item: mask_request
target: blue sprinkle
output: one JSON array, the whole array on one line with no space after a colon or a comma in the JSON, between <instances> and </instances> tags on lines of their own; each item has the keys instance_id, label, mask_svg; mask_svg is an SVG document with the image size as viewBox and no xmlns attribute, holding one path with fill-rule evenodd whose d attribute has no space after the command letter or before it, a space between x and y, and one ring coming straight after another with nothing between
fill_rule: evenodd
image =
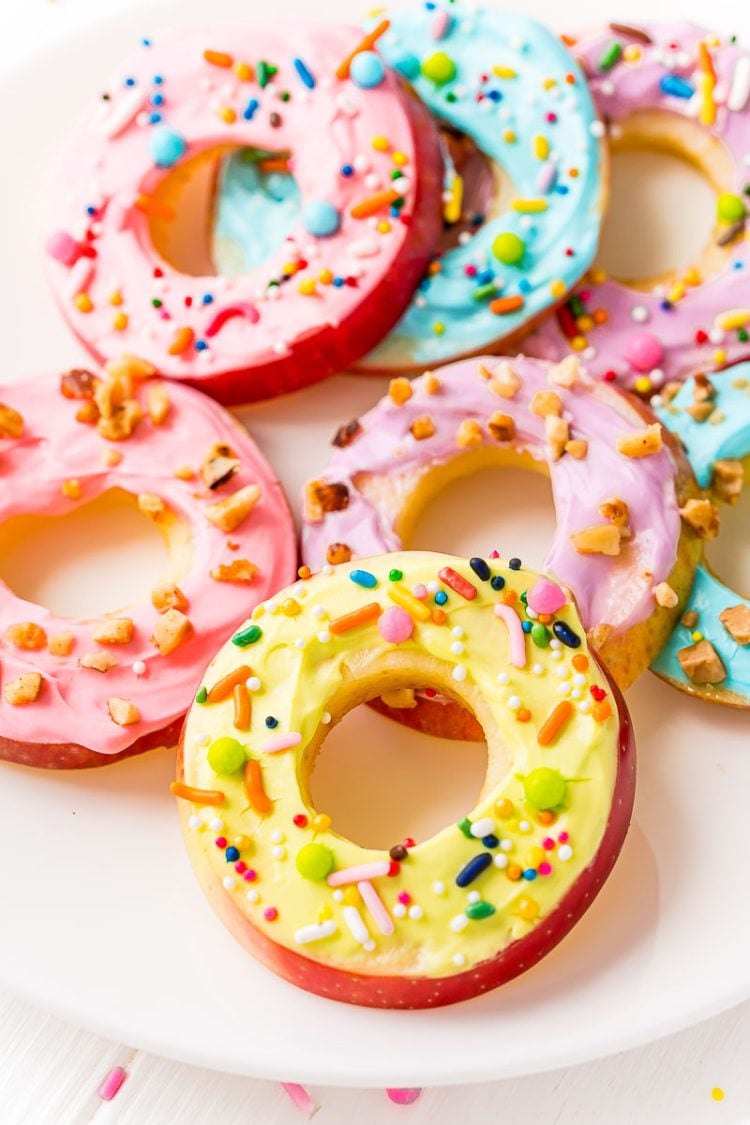
<instances>
[{"instance_id":1,"label":"blue sprinkle","mask_svg":"<svg viewBox=\"0 0 750 1125\"><path fill-rule=\"evenodd\" d=\"M240 857L240 852L235 846L231 846L226 849L225 854L227 862L236 862Z\"/></svg>"},{"instance_id":2,"label":"blue sprinkle","mask_svg":"<svg viewBox=\"0 0 750 1125\"><path fill-rule=\"evenodd\" d=\"M527 278L521 278L518 283L518 288L521 293L529 293L533 287Z\"/></svg>"},{"instance_id":3,"label":"blue sprinkle","mask_svg":"<svg viewBox=\"0 0 750 1125\"><path fill-rule=\"evenodd\" d=\"M498 591L502 590L505 585L505 580L503 576L499 575L495 575L490 579L490 584L493 590Z\"/></svg>"},{"instance_id":4,"label":"blue sprinkle","mask_svg":"<svg viewBox=\"0 0 750 1125\"><path fill-rule=\"evenodd\" d=\"M270 729L275 729L278 725L278 719L270 715L266 717L265 722L266 726Z\"/></svg>"},{"instance_id":5,"label":"blue sprinkle","mask_svg":"<svg viewBox=\"0 0 750 1125\"><path fill-rule=\"evenodd\" d=\"M530 633L532 628L532 623L528 620L524 620L522 623L522 629L524 633Z\"/></svg>"},{"instance_id":6,"label":"blue sprinkle","mask_svg":"<svg viewBox=\"0 0 750 1125\"><path fill-rule=\"evenodd\" d=\"M510 569L517 571L521 569L522 563L519 558L513 557L515 558L510 558L508 564Z\"/></svg>"},{"instance_id":7,"label":"blue sprinkle","mask_svg":"<svg viewBox=\"0 0 750 1125\"><path fill-rule=\"evenodd\" d=\"M344 278L340 277L334 277L333 282L332 281L333 286L337 288L342 287L345 283Z\"/></svg>"},{"instance_id":8,"label":"blue sprinkle","mask_svg":"<svg viewBox=\"0 0 750 1125\"><path fill-rule=\"evenodd\" d=\"M499 840L494 834L490 834L483 838L482 839L482 843L484 847L488 848L493 849L499 846Z\"/></svg>"},{"instance_id":9,"label":"blue sprinkle","mask_svg":"<svg viewBox=\"0 0 750 1125\"><path fill-rule=\"evenodd\" d=\"M150 95L149 100L151 105L156 107L163 106L165 99L163 93L159 92L155 92Z\"/></svg>"},{"instance_id":10,"label":"blue sprinkle","mask_svg":"<svg viewBox=\"0 0 750 1125\"><path fill-rule=\"evenodd\" d=\"M397 207L392 205L389 209L389 213L391 218L399 218L400 209Z\"/></svg>"},{"instance_id":11,"label":"blue sprinkle","mask_svg":"<svg viewBox=\"0 0 750 1125\"><path fill-rule=\"evenodd\" d=\"M659 88L663 94L684 99L690 99L693 95L695 91L693 85L683 78L675 74L667 74L662 76L659 82Z\"/></svg>"},{"instance_id":12,"label":"blue sprinkle","mask_svg":"<svg viewBox=\"0 0 750 1125\"><path fill-rule=\"evenodd\" d=\"M570 648L578 648L581 644L581 638L564 621L555 621L552 628L555 636L565 645Z\"/></svg>"},{"instance_id":13,"label":"blue sprinkle","mask_svg":"<svg viewBox=\"0 0 750 1125\"><path fill-rule=\"evenodd\" d=\"M150 114L148 118L148 123L152 125L159 124L163 119L163 115L159 112L155 111Z\"/></svg>"},{"instance_id":14,"label":"blue sprinkle","mask_svg":"<svg viewBox=\"0 0 750 1125\"><path fill-rule=\"evenodd\" d=\"M354 169L352 165L348 163L343 164L340 170L342 176L349 177L353 175Z\"/></svg>"},{"instance_id":15,"label":"blue sprinkle","mask_svg":"<svg viewBox=\"0 0 750 1125\"><path fill-rule=\"evenodd\" d=\"M436 8L436 3L432 0L426 0L425 5L426 10L431 11Z\"/></svg>"},{"instance_id":16,"label":"blue sprinkle","mask_svg":"<svg viewBox=\"0 0 750 1125\"><path fill-rule=\"evenodd\" d=\"M477 855L467 862L459 872L455 879L456 885L463 888L469 885L484 871L492 864L492 857L488 852L484 852Z\"/></svg>"},{"instance_id":17,"label":"blue sprinkle","mask_svg":"<svg viewBox=\"0 0 750 1125\"><path fill-rule=\"evenodd\" d=\"M523 878L528 881L533 881L537 876L537 871L533 868L528 868L523 871Z\"/></svg>"},{"instance_id":18,"label":"blue sprinkle","mask_svg":"<svg viewBox=\"0 0 750 1125\"><path fill-rule=\"evenodd\" d=\"M378 581L375 575L368 571L360 569L354 569L349 574L350 580L361 587L368 588L373 588L377 586Z\"/></svg>"},{"instance_id":19,"label":"blue sprinkle","mask_svg":"<svg viewBox=\"0 0 750 1125\"><path fill-rule=\"evenodd\" d=\"M472 570L482 582L490 579L490 568L486 560L480 557L473 557L469 559L469 564Z\"/></svg>"},{"instance_id":20,"label":"blue sprinkle","mask_svg":"<svg viewBox=\"0 0 750 1125\"><path fill-rule=\"evenodd\" d=\"M563 196L568 194L570 189L567 185L558 184L555 189L556 193Z\"/></svg>"},{"instance_id":21,"label":"blue sprinkle","mask_svg":"<svg viewBox=\"0 0 750 1125\"><path fill-rule=\"evenodd\" d=\"M662 300L660 303L661 310L667 312L672 311L673 305L667 300Z\"/></svg>"},{"instance_id":22,"label":"blue sprinkle","mask_svg":"<svg viewBox=\"0 0 750 1125\"><path fill-rule=\"evenodd\" d=\"M259 101L252 97L248 102L242 114L244 120L251 121L260 105Z\"/></svg>"},{"instance_id":23,"label":"blue sprinkle","mask_svg":"<svg viewBox=\"0 0 750 1125\"><path fill-rule=\"evenodd\" d=\"M97 210L95 206L90 205L85 208L87 216L94 216Z\"/></svg>"},{"instance_id":24,"label":"blue sprinkle","mask_svg":"<svg viewBox=\"0 0 750 1125\"><path fill-rule=\"evenodd\" d=\"M322 198L314 198L307 203L302 212L302 223L306 232L315 238L326 238L334 236L340 228L341 222L341 213L329 200Z\"/></svg>"},{"instance_id":25,"label":"blue sprinkle","mask_svg":"<svg viewBox=\"0 0 750 1125\"><path fill-rule=\"evenodd\" d=\"M485 219L485 215L481 213L475 213L471 218L471 224L474 226L480 226L484 223Z\"/></svg>"},{"instance_id":26,"label":"blue sprinkle","mask_svg":"<svg viewBox=\"0 0 750 1125\"><path fill-rule=\"evenodd\" d=\"M214 298L211 293L203 293L201 300L204 305L208 305L213 303Z\"/></svg>"},{"instance_id":27,"label":"blue sprinkle","mask_svg":"<svg viewBox=\"0 0 750 1125\"><path fill-rule=\"evenodd\" d=\"M160 86L164 83L164 79L163 75L159 74L153 75L151 80L153 85Z\"/></svg>"},{"instance_id":28,"label":"blue sprinkle","mask_svg":"<svg viewBox=\"0 0 750 1125\"><path fill-rule=\"evenodd\" d=\"M312 90L316 85L314 77L302 59L296 56L293 61L296 70L304 86Z\"/></svg>"},{"instance_id":29,"label":"blue sprinkle","mask_svg":"<svg viewBox=\"0 0 750 1125\"><path fill-rule=\"evenodd\" d=\"M475 280L477 284L481 285L489 283L495 279L495 272L491 269L485 269L478 274Z\"/></svg>"},{"instance_id":30,"label":"blue sprinkle","mask_svg":"<svg viewBox=\"0 0 750 1125\"><path fill-rule=\"evenodd\" d=\"M392 66L401 74L408 79L414 79L420 74L420 62L418 57L412 53L407 53L394 61Z\"/></svg>"},{"instance_id":31,"label":"blue sprinkle","mask_svg":"<svg viewBox=\"0 0 750 1125\"><path fill-rule=\"evenodd\" d=\"M200 339L195 341L194 346L195 350L199 352L208 349L208 344L203 340Z\"/></svg>"},{"instance_id":32,"label":"blue sprinkle","mask_svg":"<svg viewBox=\"0 0 750 1125\"><path fill-rule=\"evenodd\" d=\"M131 88L136 85L136 80L132 77L126 77L124 81L124 85Z\"/></svg>"},{"instance_id":33,"label":"blue sprinkle","mask_svg":"<svg viewBox=\"0 0 750 1125\"><path fill-rule=\"evenodd\" d=\"M492 101L496 103L500 102L503 96L501 92L494 89L487 92L486 96Z\"/></svg>"},{"instance_id":34,"label":"blue sprinkle","mask_svg":"<svg viewBox=\"0 0 750 1125\"><path fill-rule=\"evenodd\" d=\"M446 604L448 597L447 592L440 590L435 593L434 598L435 603L440 606Z\"/></svg>"},{"instance_id":35,"label":"blue sprinkle","mask_svg":"<svg viewBox=\"0 0 750 1125\"><path fill-rule=\"evenodd\" d=\"M152 40L145 37L141 39L141 45L145 48L149 48L152 44Z\"/></svg>"}]
</instances>

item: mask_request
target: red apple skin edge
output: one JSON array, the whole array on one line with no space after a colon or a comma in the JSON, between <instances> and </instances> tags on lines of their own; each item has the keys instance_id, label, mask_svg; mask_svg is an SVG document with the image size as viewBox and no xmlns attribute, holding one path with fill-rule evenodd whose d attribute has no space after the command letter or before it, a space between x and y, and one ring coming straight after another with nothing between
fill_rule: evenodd
<instances>
[{"instance_id":1,"label":"red apple skin edge","mask_svg":"<svg viewBox=\"0 0 750 1125\"><path fill-rule=\"evenodd\" d=\"M20 742L0 736L0 759L20 765L48 770L74 770L106 766L155 748L174 746L178 741L183 720L179 718L161 729L141 736L129 747L118 753L110 755L99 753L89 748L74 743L48 744Z\"/></svg>"},{"instance_id":2,"label":"red apple skin edge","mask_svg":"<svg viewBox=\"0 0 750 1125\"><path fill-rule=\"evenodd\" d=\"M186 841L198 880L211 905L237 940L261 962L288 981L318 995L356 1005L389 1009L421 1009L453 1004L494 989L533 967L561 941L591 905L610 873L622 847L631 820L635 791L635 743L631 721L621 693L607 676L616 705L620 726L617 769L613 797L606 827L596 855L548 917L524 937L519 939L491 958L465 972L445 978L403 977L349 973L311 960L274 942L248 921L222 886L202 848L191 844L196 835L186 830ZM178 801L184 826L193 809L191 802ZM182 739L178 755L178 779L183 775Z\"/></svg>"},{"instance_id":3,"label":"red apple skin edge","mask_svg":"<svg viewBox=\"0 0 750 1125\"><path fill-rule=\"evenodd\" d=\"M415 167L420 170L414 204L408 216L409 236L383 280L348 318L333 326L313 330L295 341L288 355L271 357L250 366L196 378L171 375L207 394L226 406L237 406L295 391L337 372L345 371L383 339L399 320L421 279L438 243L442 227L442 193L443 167L436 126L422 104L404 88L401 94L411 120ZM81 343L100 364L108 358L71 326ZM67 320L67 307L58 299L59 307Z\"/></svg>"}]
</instances>

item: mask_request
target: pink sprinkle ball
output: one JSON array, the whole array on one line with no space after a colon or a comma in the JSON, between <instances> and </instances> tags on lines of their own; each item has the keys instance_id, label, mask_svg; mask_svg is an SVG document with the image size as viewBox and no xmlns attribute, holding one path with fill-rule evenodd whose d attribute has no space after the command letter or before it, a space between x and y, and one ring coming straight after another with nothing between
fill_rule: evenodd
<instances>
[{"instance_id":1,"label":"pink sprinkle ball","mask_svg":"<svg viewBox=\"0 0 750 1125\"><path fill-rule=\"evenodd\" d=\"M426 600L428 596L428 592L426 587L424 584L418 583L413 587L412 592L415 597L422 601Z\"/></svg>"},{"instance_id":2,"label":"pink sprinkle ball","mask_svg":"<svg viewBox=\"0 0 750 1125\"><path fill-rule=\"evenodd\" d=\"M390 643L399 644L408 640L413 635L414 623L410 615L402 608L395 606L385 610L378 619L378 629L383 639Z\"/></svg>"},{"instance_id":3,"label":"pink sprinkle ball","mask_svg":"<svg viewBox=\"0 0 750 1125\"><path fill-rule=\"evenodd\" d=\"M418 1099L422 1091L421 1088L387 1088L386 1092L389 1099L394 1103L398 1105L411 1105Z\"/></svg>"},{"instance_id":4,"label":"pink sprinkle ball","mask_svg":"<svg viewBox=\"0 0 750 1125\"><path fill-rule=\"evenodd\" d=\"M559 843L566 843L569 839L569 835L567 831L559 832L558 839Z\"/></svg>"},{"instance_id":5,"label":"pink sprinkle ball","mask_svg":"<svg viewBox=\"0 0 750 1125\"><path fill-rule=\"evenodd\" d=\"M548 862L544 861L540 863L538 869L539 875L544 876L551 874L552 870L552 865Z\"/></svg>"},{"instance_id":6,"label":"pink sprinkle ball","mask_svg":"<svg viewBox=\"0 0 750 1125\"><path fill-rule=\"evenodd\" d=\"M554 840L550 837L545 837L542 841L542 847L546 850L550 850L554 849L555 844Z\"/></svg>"},{"instance_id":7,"label":"pink sprinkle ball","mask_svg":"<svg viewBox=\"0 0 750 1125\"><path fill-rule=\"evenodd\" d=\"M253 869L248 869L243 872L243 877L244 881L250 882L254 882L257 878L257 872Z\"/></svg>"},{"instance_id":8,"label":"pink sprinkle ball","mask_svg":"<svg viewBox=\"0 0 750 1125\"><path fill-rule=\"evenodd\" d=\"M64 231L58 231L50 235L46 244L46 250L49 255L63 265L69 267L73 265L79 256L80 251L78 245L71 235Z\"/></svg>"},{"instance_id":9,"label":"pink sprinkle ball","mask_svg":"<svg viewBox=\"0 0 750 1125\"><path fill-rule=\"evenodd\" d=\"M626 341L624 351L625 357L633 368L640 372L649 372L660 364L664 357L664 349L662 343L654 334L647 332L635 332L630 335Z\"/></svg>"},{"instance_id":10,"label":"pink sprinkle ball","mask_svg":"<svg viewBox=\"0 0 750 1125\"><path fill-rule=\"evenodd\" d=\"M566 604L566 595L560 586L551 580L544 578L539 578L527 593L527 605L535 612L539 614L554 614Z\"/></svg>"},{"instance_id":11,"label":"pink sprinkle ball","mask_svg":"<svg viewBox=\"0 0 750 1125\"><path fill-rule=\"evenodd\" d=\"M407 905L411 903L411 895L407 892L400 892L398 896L398 900L401 904Z\"/></svg>"},{"instance_id":12,"label":"pink sprinkle ball","mask_svg":"<svg viewBox=\"0 0 750 1125\"><path fill-rule=\"evenodd\" d=\"M278 912L277 908L273 907L267 907L264 911L264 918L268 921L275 921L278 917Z\"/></svg>"}]
</instances>

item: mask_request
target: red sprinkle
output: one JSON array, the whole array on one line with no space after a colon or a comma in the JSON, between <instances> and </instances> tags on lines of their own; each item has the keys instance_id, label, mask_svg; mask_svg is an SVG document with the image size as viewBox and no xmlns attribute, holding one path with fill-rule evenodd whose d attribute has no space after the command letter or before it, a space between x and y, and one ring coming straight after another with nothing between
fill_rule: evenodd
<instances>
[{"instance_id":1,"label":"red sprinkle","mask_svg":"<svg viewBox=\"0 0 750 1125\"><path fill-rule=\"evenodd\" d=\"M590 688L590 692L594 699L598 702L602 701L606 696L606 691L597 685L592 685Z\"/></svg>"},{"instance_id":2,"label":"red sprinkle","mask_svg":"<svg viewBox=\"0 0 750 1125\"><path fill-rule=\"evenodd\" d=\"M703 344L707 342L709 338L708 334L702 329L698 329L695 333L695 343L699 345Z\"/></svg>"},{"instance_id":3,"label":"red sprinkle","mask_svg":"<svg viewBox=\"0 0 750 1125\"><path fill-rule=\"evenodd\" d=\"M390 861L389 867L388 876L391 877L398 875L400 868L400 864L396 861Z\"/></svg>"},{"instance_id":4,"label":"red sprinkle","mask_svg":"<svg viewBox=\"0 0 750 1125\"><path fill-rule=\"evenodd\" d=\"M304 814L296 814L293 818L293 822L296 827L302 828L306 827L308 823L308 817Z\"/></svg>"},{"instance_id":5,"label":"red sprinkle","mask_svg":"<svg viewBox=\"0 0 750 1125\"><path fill-rule=\"evenodd\" d=\"M471 601L477 596L477 589L473 584L463 577L450 567L444 567L439 572L439 577L443 583L467 600Z\"/></svg>"},{"instance_id":6,"label":"red sprinkle","mask_svg":"<svg viewBox=\"0 0 750 1125\"><path fill-rule=\"evenodd\" d=\"M225 848L227 844L226 837L220 836L215 839L215 845L219 848Z\"/></svg>"},{"instance_id":7,"label":"red sprinkle","mask_svg":"<svg viewBox=\"0 0 750 1125\"><path fill-rule=\"evenodd\" d=\"M614 370L610 369L603 374L603 380L609 382L613 382L617 379L617 374Z\"/></svg>"}]
</instances>

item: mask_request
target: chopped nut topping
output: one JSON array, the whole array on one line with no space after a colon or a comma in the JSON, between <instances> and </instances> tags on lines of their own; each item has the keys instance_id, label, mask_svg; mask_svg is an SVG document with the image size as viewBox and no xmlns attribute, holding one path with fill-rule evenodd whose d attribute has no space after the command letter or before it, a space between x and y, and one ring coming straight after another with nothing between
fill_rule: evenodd
<instances>
[{"instance_id":1,"label":"chopped nut topping","mask_svg":"<svg viewBox=\"0 0 750 1125\"><path fill-rule=\"evenodd\" d=\"M62 495L69 499L76 500L81 498L82 494L82 487L79 480L75 479L70 479L62 483L61 488Z\"/></svg>"},{"instance_id":2,"label":"chopped nut topping","mask_svg":"<svg viewBox=\"0 0 750 1125\"><path fill-rule=\"evenodd\" d=\"M412 396L413 390L410 381L404 377L398 377L391 380L389 386L389 396L394 404L398 406L404 405Z\"/></svg>"},{"instance_id":3,"label":"chopped nut topping","mask_svg":"<svg viewBox=\"0 0 750 1125\"><path fill-rule=\"evenodd\" d=\"M743 646L750 644L750 608L746 605L741 603L723 610L718 616L727 631L738 644Z\"/></svg>"},{"instance_id":4,"label":"chopped nut topping","mask_svg":"<svg viewBox=\"0 0 750 1125\"><path fill-rule=\"evenodd\" d=\"M569 426L565 420L553 414L549 414L544 417L546 438L551 450L553 460L558 461L562 456L570 437Z\"/></svg>"},{"instance_id":5,"label":"chopped nut topping","mask_svg":"<svg viewBox=\"0 0 750 1125\"><path fill-rule=\"evenodd\" d=\"M699 373L695 375L693 383L693 399L695 403L706 402L716 397L716 388L705 373Z\"/></svg>"},{"instance_id":6,"label":"chopped nut topping","mask_svg":"<svg viewBox=\"0 0 750 1125\"><path fill-rule=\"evenodd\" d=\"M102 674L107 672L119 664L118 659L111 653L104 651L94 651L83 655L79 661L79 666L87 669L94 670Z\"/></svg>"},{"instance_id":7,"label":"chopped nut topping","mask_svg":"<svg viewBox=\"0 0 750 1125\"><path fill-rule=\"evenodd\" d=\"M87 399L82 402L75 415L75 420L82 424L89 425L96 425L100 418L99 408L93 399Z\"/></svg>"},{"instance_id":8,"label":"chopped nut topping","mask_svg":"<svg viewBox=\"0 0 750 1125\"><path fill-rule=\"evenodd\" d=\"M336 432L332 441L333 446L339 448L344 448L350 445L363 430L358 418L354 418L340 427Z\"/></svg>"},{"instance_id":9,"label":"chopped nut topping","mask_svg":"<svg viewBox=\"0 0 750 1125\"><path fill-rule=\"evenodd\" d=\"M80 368L74 368L61 375L60 384L61 394L68 399L85 400L93 399L97 387L101 381L97 375L86 369Z\"/></svg>"},{"instance_id":10,"label":"chopped nut topping","mask_svg":"<svg viewBox=\"0 0 750 1125\"><path fill-rule=\"evenodd\" d=\"M110 416L102 416L97 423L97 431L103 438L113 441L127 440L135 430L142 418L141 408L135 400L131 399L125 402L114 410Z\"/></svg>"},{"instance_id":11,"label":"chopped nut topping","mask_svg":"<svg viewBox=\"0 0 750 1125\"><path fill-rule=\"evenodd\" d=\"M146 392L146 409L153 424L158 427L165 422L170 412L171 404L168 392L164 383L159 382L148 385Z\"/></svg>"},{"instance_id":12,"label":"chopped nut topping","mask_svg":"<svg viewBox=\"0 0 750 1125\"><path fill-rule=\"evenodd\" d=\"M564 451L571 455L574 459L582 460L586 458L588 451L588 442L582 439L573 439L566 442Z\"/></svg>"},{"instance_id":13,"label":"chopped nut topping","mask_svg":"<svg viewBox=\"0 0 750 1125\"><path fill-rule=\"evenodd\" d=\"M200 474L205 485L212 491L220 488L232 478L240 466L241 462L230 445L223 443L215 443L209 450L201 465Z\"/></svg>"},{"instance_id":14,"label":"chopped nut topping","mask_svg":"<svg viewBox=\"0 0 750 1125\"><path fill-rule=\"evenodd\" d=\"M721 459L715 462L713 467L712 488L717 498L731 505L736 503L741 493L744 481L743 464L738 460Z\"/></svg>"},{"instance_id":15,"label":"chopped nut topping","mask_svg":"<svg viewBox=\"0 0 750 1125\"><path fill-rule=\"evenodd\" d=\"M497 410L487 419L487 424L490 435L496 440L501 442L510 441L515 437L516 429L513 417Z\"/></svg>"},{"instance_id":16,"label":"chopped nut topping","mask_svg":"<svg viewBox=\"0 0 750 1125\"><path fill-rule=\"evenodd\" d=\"M130 618L114 618L103 621L96 627L92 634L93 640L99 644L110 645L128 644L132 641L134 633L134 623Z\"/></svg>"},{"instance_id":17,"label":"chopped nut topping","mask_svg":"<svg viewBox=\"0 0 750 1125\"><path fill-rule=\"evenodd\" d=\"M178 466L174 471L174 476L178 479L187 481L195 478L195 471L189 466Z\"/></svg>"},{"instance_id":18,"label":"chopped nut topping","mask_svg":"<svg viewBox=\"0 0 750 1125\"><path fill-rule=\"evenodd\" d=\"M127 377L137 379L146 379L156 375L156 368L149 360L125 352L118 360L109 360L105 365L105 372L114 377Z\"/></svg>"},{"instance_id":19,"label":"chopped nut topping","mask_svg":"<svg viewBox=\"0 0 750 1125\"><path fill-rule=\"evenodd\" d=\"M140 713L136 705L129 700L121 697L110 697L107 701L107 705L110 717L113 722L120 726L129 726L138 723L140 719Z\"/></svg>"},{"instance_id":20,"label":"chopped nut topping","mask_svg":"<svg viewBox=\"0 0 750 1125\"><path fill-rule=\"evenodd\" d=\"M666 608L674 608L678 603L679 599L677 593L668 582L662 581L655 586L653 591L655 600L659 606Z\"/></svg>"},{"instance_id":21,"label":"chopped nut topping","mask_svg":"<svg viewBox=\"0 0 750 1125\"><path fill-rule=\"evenodd\" d=\"M435 431L435 426L431 416L422 416L415 419L410 426L410 431L414 438L419 441L428 439L434 435Z\"/></svg>"},{"instance_id":22,"label":"chopped nut topping","mask_svg":"<svg viewBox=\"0 0 750 1125\"><path fill-rule=\"evenodd\" d=\"M24 424L23 418L20 413L11 407L0 403L0 437L17 438L23 434Z\"/></svg>"},{"instance_id":23,"label":"chopped nut topping","mask_svg":"<svg viewBox=\"0 0 750 1125\"><path fill-rule=\"evenodd\" d=\"M352 556L351 548L347 545L342 543L333 543L328 546L326 554L327 562L331 565L336 565L350 561Z\"/></svg>"},{"instance_id":24,"label":"chopped nut topping","mask_svg":"<svg viewBox=\"0 0 750 1125\"><path fill-rule=\"evenodd\" d=\"M578 382L581 372L580 362L577 356L571 355L566 357L560 362L552 366L548 370L548 379L550 383L569 388L573 386Z\"/></svg>"},{"instance_id":25,"label":"chopped nut topping","mask_svg":"<svg viewBox=\"0 0 750 1125\"><path fill-rule=\"evenodd\" d=\"M599 511L602 516L618 528L621 539L626 539L631 537L630 521L630 513L627 503L617 497L613 497L602 502L599 506Z\"/></svg>"},{"instance_id":26,"label":"chopped nut topping","mask_svg":"<svg viewBox=\"0 0 750 1125\"><path fill-rule=\"evenodd\" d=\"M711 643L704 639L699 642L678 651L677 656L683 671L693 684L712 684L719 683L726 678L726 670L719 656Z\"/></svg>"},{"instance_id":27,"label":"chopped nut topping","mask_svg":"<svg viewBox=\"0 0 750 1125\"><path fill-rule=\"evenodd\" d=\"M471 419L464 419L460 424L456 434L456 443L459 448L469 448L476 447L482 444L483 438L482 428L478 421Z\"/></svg>"},{"instance_id":28,"label":"chopped nut topping","mask_svg":"<svg viewBox=\"0 0 750 1125\"><path fill-rule=\"evenodd\" d=\"M250 484L243 487L221 500L204 508L206 516L210 521L226 533L232 532L244 522L260 499L261 491L258 485Z\"/></svg>"},{"instance_id":29,"label":"chopped nut topping","mask_svg":"<svg viewBox=\"0 0 750 1125\"><path fill-rule=\"evenodd\" d=\"M709 540L713 539L718 535L720 523L718 511L715 506L710 500L691 498L684 507L679 509L680 514L684 522L696 533L699 538Z\"/></svg>"},{"instance_id":30,"label":"chopped nut topping","mask_svg":"<svg viewBox=\"0 0 750 1125\"><path fill-rule=\"evenodd\" d=\"M572 542L578 554L602 554L612 556L620 555L621 541L620 529L613 524L607 523L592 526L570 536Z\"/></svg>"},{"instance_id":31,"label":"chopped nut topping","mask_svg":"<svg viewBox=\"0 0 750 1125\"><path fill-rule=\"evenodd\" d=\"M306 485L305 494L305 518L311 522L320 522L327 513L347 509L349 502L349 490L343 482L335 482L331 483L319 480L312 480Z\"/></svg>"},{"instance_id":32,"label":"chopped nut topping","mask_svg":"<svg viewBox=\"0 0 750 1125\"><path fill-rule=\"evenodd\" d=\"M441 388L441 383L439 377L433 372L426 372L424 375L423 383L426 393L431 395L439 392Z\"/></svg>"},{"instance_id":33,"label":"chopped nut topping","mask_svg":"<svg viewBox=\"0 0 750 1125\"><path fill-rule=\"evenodd\" d=\"M44 649L47 644L47 636L45 630L37 624L32 622L21 622L8 627L5 632L5 640L16 648L33 651Z\"/></svg>"},{"instance_id":34,"label":"chopped nut topping","mask_svg":"<svg viewBox=\"0 0 750 1125\"><path fill-rule=\"evenodd\" d=\"M663 405L667 406L674 399L681 389L682 383L678 381L669 381L661 388L660 395Z\"/></svg>"},{"instance_id":35,"label":"chopped nut topping","mask_svg":"<svg viewBox=\"0 0 750 1125\"><path fill-rule=\"evenodd\" d=\"M562 413L562 409L563 405L560 396L554 391L539 391L533 397L530 404L530 409L532 413L540 417L545 417L549 415L554 415L559 417Z\"/></svg>"},{"instance_id":36,"label":"chopped nut topping","mask_svg":"<svg viewBox=\"0 0 750 1125\"><path fill-rule=\"evenodd\" d=\"M110 447L106 447L103 452L102 457L103 462L106 467L115 467L121 463L124 459L123 454L118 450Z\"/></svg>"},{"instance_id":37,"label":"chopped nut topping","mask_svg":"<svg viewBox=\"0 0 750 1125\"><path fill-rule=\"evenodd\" d=\"M617 449L619 453L630 458L640 458L655 454L662 450L662 427L658 422L650 425L645 429L621 436L617 442Z\"/></svg>"},{"instance_id":38,"label":"chopped nut topping","mask_svg":"<svg viewBox=\"0 0 750 1125\"><path fill-rule=\"evenodd\" d=\"M167 508L166 504L158 495L151 493L140 493L137 498L137 502L139 510L153 520L156 521L163 515Z\"/></svg>"},{"instance_id":39,"label":"chopped nut topping","mask_svg":"<svg viewBox=\"0 0 750 1125\"><path fill-rule=\"evenodd\" d=\"M696 610L688 610L682 615L681 624L688 629L693 629L697 623L699 615Z\"/></svg>"},{"instance_id":40,"label":"chopped nut topping","mask_svg":"<svg viewBox=\"0 0 750 1125\"><path fill-rule=\"evenodd\" d=\"M237 559L228 564L221 564L210 571L211 578L217 581L230 583L247 584L252 583L258 572L258 567L247 559Z\"/></svg>"},{"instance_id":41,"label":"chopped nut topping","mask_svg":"<svg viewBox=\"0 0 750 1125\"><path fill-rule=\"evenodd\" d=\"M490 373L486 368L480 367L481 372L490 378L490 386L493 392L501 397L513 399L522 385L522 381L519 375L508 361L502 361Z\"/></svg>"},{"instance_id":42,"label":"chopped nut topping","mask_svg":"<svg viewBox=\"0 0 750 1125\"><path fill-rule=\"evenodd\" d=\"M188 617L177 609L169 609L157 619L151 639L152 643L156 646L161 655L167 655L190 638L193 633L193 627Z\"/></svg>"},{"instance_id":43,"label":"chopped nut topping","mask_svg":"<svg viewBox=\"0 0 750 1125\"><path fill-rule=\"evenodd\" d=\"M151 602L160 614L174 608L183 612L188 609L188 599L177 585L170 583L161 583L154 588L151 595Z\"/></svg>"},{"instance_id":44,"label":"chopped nut topping","mask_svg":"<svg viewBox=\"0 0 750 1125\"><path fill-rule=\"evenodd\" d=\"M16 706L24 705L35 702L41 692L43 681L41 674L33 672L23 674L14 680L7 683L3 689L3 695L7 703Z\"/></svg>"},{"instance_id":45,"label":"chopped nut topping","mask_svg":"<svg viewBox=\"0 0 750 1125\"><path fill-rule=\"evenodd\" d=\"M714 407L711 401L703 401L694 403L689 406L685 407L685 412L693 418L696 422L701 423L705 422L714 411Z\"/></svg>"},{"instance_id":46,"label":"chopped nut topping","mask_svg":"<svg viewBox=\"0 0 750 1125\"><path fill-rule=\"evenodd\" d=\"M49 636L48 641L48 650L52 655L64 657L70 654L74 646L74 637L72 633L68 632Z\"/></svg>"}]
</instances>

